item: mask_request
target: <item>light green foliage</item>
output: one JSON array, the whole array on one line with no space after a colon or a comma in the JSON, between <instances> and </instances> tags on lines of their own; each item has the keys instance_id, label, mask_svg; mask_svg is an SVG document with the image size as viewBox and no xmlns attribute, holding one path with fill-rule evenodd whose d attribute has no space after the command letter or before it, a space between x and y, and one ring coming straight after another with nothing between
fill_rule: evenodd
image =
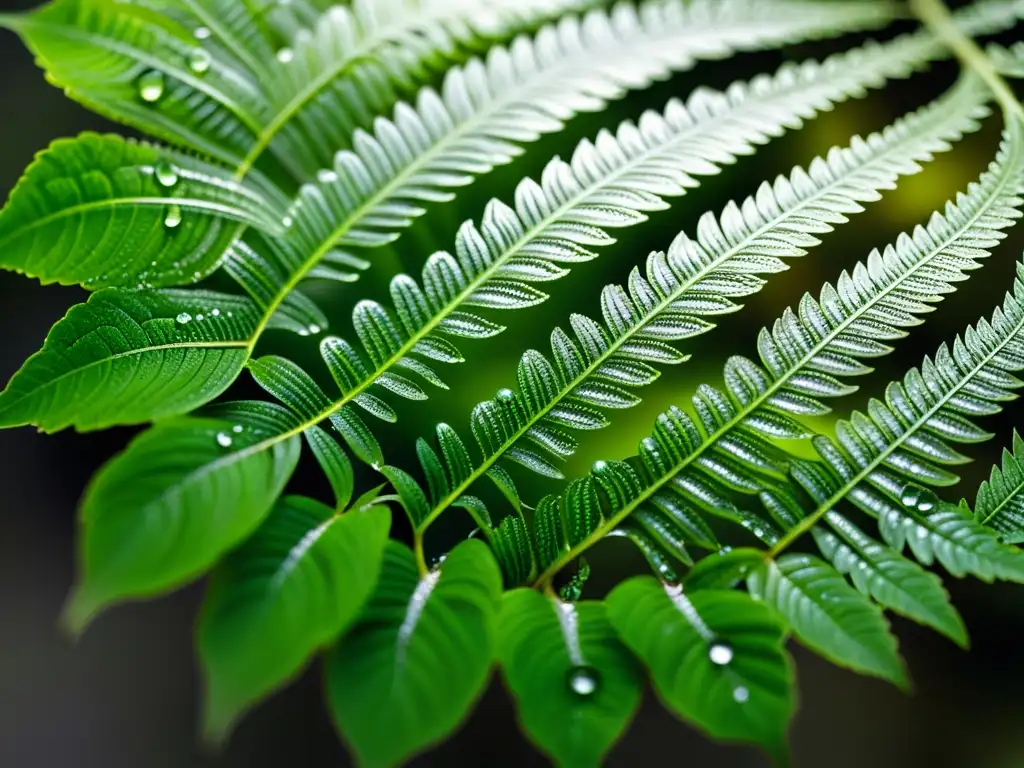
<instances>
[{"instance_id":1,"label":"light green foliage","mask_svg":"<svg viewBox=\"0 0 1024 768\"><path fill-rule=\"evenodd\" d=\"M210 574L196 640L206 680L205 733L223 740L242 716L325 654L327 705L341 735L363 766L398 766L458 729L496 669L509 687L525 736L559 766L599 766L630 724L647 678L668 710L717 740L758 745L783 765L796 695L788 635L837 664L905 686L908 678L884 613L906 616L966 646L968 634L933 565L956 577L1024 581L1024 442L1017 435L970 508L939 499L967 457L959 448L991 437L979 421L1016 396L1024 363L1024 266L999 307L846 418L823 423L861 377L993 254L1024 206L1024 110L1005 77L1021 77L1024 51L980 39L1011 28L1024 13L1020 0L976 0L950 15L940 0L909 0L919 28L889 35L901 7L878 0L480 0L133 0L57 0L31 13L0 15L68 97L161 143L88 133L44 148L0 210L0 268L93 292L63 318L0 394L0 426L83 431L153 422L95 476L82 501L80 572L64 620L77 633L111 603L160 595ZM1002 119L989 167L939 211L799 301L757 335L757 359L729 357L721 378L659 415L633 456L567 479L566 461L669 369L689 361L693 343L800 258L819 258L821 241L961 139ZM956 84L871 134L852 137L714 211L646 257L616 249L616 230L639 226L708 179L826 112L953 56L961 69ZM388 425L464 376L480 343L516 328L550 295L546 285L602 256L620 274L595 297L594 317L574 313L506 374L507 387L479 402L462 425L438 424L428 439ZM710 60L852 33L875 33L882 42L837 42L821 60L793 61L718 90L702 86L601 130L598 115L612 102ZM654 571L593 596L587 551L611 536L631 541ZM450 249L421 254L424 215L449 210L486 174L499 192L458 228ZM528 179L497 171L573 120L586 138ZM286 493L304 446L332 490L331 503ZM382 262L396 253L409 274L383 274L387 296L362 299L351 285ZM473 524L469 540L444 549L430 527L454 507ZM252 380L274 401L217 402L234 384ZM562 485L544 498L530 482L539 475ZM339 306L353 326L327 333ZM385 457L389 427L407 446ZM799 541L821 554L788 552ZM404 508L410 528L390 524Z\"/></svg>"}]
</instances>

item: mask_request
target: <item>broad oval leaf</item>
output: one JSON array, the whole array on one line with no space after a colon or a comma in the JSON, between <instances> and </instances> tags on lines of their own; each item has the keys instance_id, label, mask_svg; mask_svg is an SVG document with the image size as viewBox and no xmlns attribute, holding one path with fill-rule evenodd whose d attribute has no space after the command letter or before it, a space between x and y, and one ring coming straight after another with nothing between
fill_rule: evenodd
<instances>
[{"instance_id":1,"label":"broad oval leaf","mask_svg":"<svg viewBox=\"0 0 1024 768\"><path fill-rule=\"evenodd\" d=\"M650 577L638 577L619 585L607 598L609 620L627 645L647 664L660 699L677 714L720 739L758 744L775 756L782 757L786 752L786 731L795 706L793 666L784 649L784 627L770 611L739 591L706 590L684 596L682 587L663 585Z\"/></svg>"},{"instance_id":2,"label":"broad oval leaf","mask_svg":"<svg viewBox=\"0 0 1024 768\"><path fill-rule=\"evenodd\" d=\"M754 598L772 607L782 616L802 642L835 663L861 673L875 675L905 688L907 680L903 664L897 652L896 642L880 609L851 587L834 568L814 556L791 554L772 561L750 575L747 581L748 589Z\"/></svg>"},{"instance_id":3,"label":"broad oval leaf","mask_svg":"<svg viewBox=\"0 0 1024 768\"><path fill-rule=\"evenodd\" d=\"M570 604L525 588L504 595L500 625L499 656L506 681L516 699L519 720L527 735L560 766L572 768L601 765L604 756L630 723L641 698L643 679L640 667L609 625L604 604L591 601Z\"/></svg>"},{"instance_id":4,"label":"broad oval leaf","mask_svg":"<svg viewBox=\"0 0 1024 768\"><path fill-rule=\"evenodd\" d=\"M335 641L356 617L376 586L390 527L390 513L386 507L372 506L340 514L317 501L302 497L284 497L256 533L214 570L198 627L198 646L207 677L206 732L215 739L223 738L241 712L296 676L316 650Z\"/></svg>"},{"instance_id":5,"label":"broad oval leaf","mask_svg":"<svg viewBox=\"0 0 1024 768\"><path fill-rule=\"evenodd\" d=\"M133 292L110 288L92 295L87 303L77 305L51 330L42 349L28 360L0 396L0 428L30 424L50 433L71 426L81 431L138 423L184 413L219 396L237 377L248 358L248 339L259 322L259 311L249 299L222 293L176 290Z\"/></svg>"},{"instance_id":6,"label":"broad oval leaf","mask_svg":"<svg viewBox=\"0 0 1024 768\"><path fill-rule=\"evenodd\" d=\"M191 283L209 274L219 265L243 224L273 230L282 217L259 193L231 180L229 173L199 160L113 135L86 133L74 139L58 140L29 167L0 215L0 267L38 278L44 283L82 284L91 289L107 287L158 287Z\"/></svg>"},{"instance_id":7,"label":"broad oval leaf","mask_svg":"<svg viewBox=\"0 0 1024 768\"><path fill-rule=\"evenodd\" d=\"M115 601L158 595L198 577L228 551L256 529L279 496L295 468L301 450L299 436L279 437L293 422L285 410L262 402L211 411L211 417L173 419L143 433L121 454L105 466L94 479L83 500L80 551L81 576L66 609L64 620L72 631L81 632L96 613Z\"/></svg>"},{"instance_id":8,"label":"broad oval leaf","mask_svg":"<svg viewBox=\"0 0 1024 768\"><path fill-rule=\"evenodd\" d=\"M485 543L469 539L453 549L439 568L420 578L412 551L395 541L389 542L379 583L357 626L330 652L327 669L327 696L335 724L365 768L396 765L456 730L485 686L494 655L501 593L501 573Z\"/></svg>"}]
</instances>

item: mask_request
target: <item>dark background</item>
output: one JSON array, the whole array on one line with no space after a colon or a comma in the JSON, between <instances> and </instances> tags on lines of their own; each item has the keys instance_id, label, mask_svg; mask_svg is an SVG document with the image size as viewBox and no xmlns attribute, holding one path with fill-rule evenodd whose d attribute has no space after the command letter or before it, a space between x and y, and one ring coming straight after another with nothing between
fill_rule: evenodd
<instances>
[{"instance_id":1,"label":"dark background","mask_svg":"<svg viewBox=\"0 0 1024 768\"><path fill-rule=\"evenodd\" d=\"M0 767L144 768L338 766L349 764L322 710L317 670L248 716L222 755L207 754L197 742L198 676L191 649L191 630L201 588L192 587L159 601L120 607L102 616L77 643L61 635L55 621L73 578L75 509L90 474L128 442L133 430L46 436L24 429L0 435ZM964 653L943 638L901 619L892 621L916 685L912 695L841 670L797 648L801 708L792 733L797 768L1019 768L1023 765L1024 587L950 580L949 587L972 632L972 650ZM754 192L756 179L770 178L859 133L870 133L931 98L955 78L950 64L840 108L723 172L643 226L624 232L618 244L552 287L553 298L496 341L464 347L469 362L430 405L401 408L401 430L381 430L389 461L410 467L410 434L429 434L433 422L444 418L463 430L471 405L514 380L514 362L528 344L544 350L547 334L573 310L596 314L600 286L619 281L653 249L664 249L678 230L691 231L699 214ZM644 405L617 418L613 428L589 437L569 469L573 475L598 458L624 458L668 403L685 404L699 382L718 384L726 353L754 354L755 332L787 306L919 222L980 172L993 155L999 127L994 116L984 129L901 185L770 284L745 310L693 345L694 361L667 374L644 394ZM516 179L535 173L553 153L569 154L576 141L703 84L719 86L790 59L822 55L852 41L792 47L780 53L741 56L727 64L709 64L613 106L606 114L575 119L562 135L534 144L525 158L480 182L452 209L427 215L361 283L337 295L323 295L342 335L354 300L380 294L396 266L416 271L433 248L450 245L455 227L494 194L507 199ZM49 87L16 38L0 31L0 190L9 190L33 155L54 139L88 129L112 129ZM887 382L993 308L1010 285L1023 233L1015 233L978 274L862 382L864 392L878 395ZM617 767L651 762L729 768L766 765L755 751L714 745L665 713L649 693L635 723L608 762ZM546 764L518 735L509 701L496 683L462 730L445 745L413 762L418 766L537 766ZM42 344L47 329L85 294L0 273L0 383ZM976 486L1009 440L1022 411L1014 407L988 423L996 438L969 451L977 462L965 468L960 492L972 500ZM604 544L594 555L596 591L639 566L637 556L620 542ZM315 366L309 340L268 336L268 346ZM293 488L322 495L323 482L307 466ZM552 487L519 474L527 498L535 499ZM866 401L866 393L837 405L840 416ZM243 382L232 395L254 396L251 386ZM0 10L27 6L0 0Z\"/></svg>"}]
</instances>

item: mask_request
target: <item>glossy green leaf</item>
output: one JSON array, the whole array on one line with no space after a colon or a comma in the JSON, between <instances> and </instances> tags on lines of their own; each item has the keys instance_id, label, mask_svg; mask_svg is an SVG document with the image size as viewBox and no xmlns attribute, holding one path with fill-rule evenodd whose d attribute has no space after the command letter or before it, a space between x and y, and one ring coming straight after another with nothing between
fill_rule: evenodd
<instances>
[{"instance_id":1,"label":"glossy green leaf","mask_svg":"<svg viewBox=\"0 0 1024 768\"><path fill-rule=\"evenodd\" d=\"M795 685L792 664L784 649L784 625L767 609L742 592L707 590L685 595L681 587L664 585L649 577L637 577L617 586L607 598L609 620L627 645L647 666L660 699L675 713L718 739L757 744L774 756L783 758L787 751L786 731L795 708Z\"/></svg>"},{"instance_id":2,"label":"glossy green leaf","mask_svg":"<svg viewBox=\"0 0 1024 768\"><path fill-rule=\"evenodd\" d=\"M1024 441L1015 429L1013 434L1012 451L1003 450L1001 466L993 467L988 481L983 482L978 492L974 510L975 517L979 522L996 530L1004 541L1011 544L1024 543Z\"/></svg>"},{"instance_id":3,"label":"glossy green leaf","mask_svg":"<svg viewBox=\"0 0 1024 768\"><path fill-rule=\"evenodd\" d=\"M115 601L162 594L203 574L223 555L251 534L263 521L294 470L300 451L299 437L275 438L293 422L281 409L262 403L224 408L209 417L174 419L144 432L96 475L83 500L80 551L80 578L65 612L65 620L71 631L80 632L97 612Z\"/></svg>"},{"instance_id":4,"label":"glossy green leaf","mask_svg":"<svg viewBox=\"0 0 1024 768\"><path fill-rule=\"evenodd\" d=\"M469 708L484 688L494 659L502 574L484 543L472 539L455 547L439 567L421 578L411 550L396 542L389 543L377 589L354 629L330 652L327 669L327 696L337 728L366 768L397 765L451 733L467 717Z\"/></svg>"},{"instance_id":5,"label":"glossy green leaf","mask_svg":"<svg viewBox=\"0 0 1024 768\"><path fill-rule=\"evenodd\" d=\"M189 157L116 136L87 133L75 139L58 140L29 167L0 214L0 268L17 271L40 279L43 283L82 284L89 288L170 286L195 282L218 267L243 224L280 232L281 213L264 201L260 194L231 180L230 173Z\"/></svg>"},{"instance_id":6,"label":"glossy green leaf","mask_svg":"<svg viewBox=\"0 0 1024 768\"><path fill-rule=\"evenodd\" d=\"M851 587L833 567L810 555L789 554L751 573L746 581L751 595L772 608L783 618L802 642L835 663L862 673L878 676L901 686L907 686L906 673L897 652L896 644L880 609Z\"/></svg>"},{"instance_id":7,"label":"glossy green leaf","mask_svg":"<svg viewBox=\"0 0 1024 768\"><path fill-rule=\"evenodd\" d=\"M30 358L0 395L0 428L30 424L50 433L71 426L79 430L93 430L119 424L132 424L184 413L217 397L236 379L248 357L247 342L258 321L258 310L247 298L206 291L171 290L132 292L113 288L93 294L87 303L75 306L51 331L41 351Z\"/></svg>"},{"instance_id":8,"label":"glossy green leaf","mask_svg":"<svg viewBox=\"0 0 1024 768\"><path fill-rule=\"evenodd\" d=\"M498 653L505 679L515 698L519 720L528 737L560 767L581 768L601 765L607 752L627 728L640 701L643 681L642 670L609 624L603 603L590 601L571 604L525 588L505 593L501 615Z\"/></svg>"},{"instance_id":9,"label":"glossy green leaf","mask_svg":"<svg viewBox=\"0 0 1024 768\"><path fill-rule=\"evenodd\" d=\"M332 643L349 627L372 593L380 572L391 519L387 507L373 506L340 514L315 500L299 497L284 497L253 536L214 569L198 626L198 647L207 678L206 729L211 738L223 738L241 712L296 676L316 650Z\"/></svg>"}]
</instances>

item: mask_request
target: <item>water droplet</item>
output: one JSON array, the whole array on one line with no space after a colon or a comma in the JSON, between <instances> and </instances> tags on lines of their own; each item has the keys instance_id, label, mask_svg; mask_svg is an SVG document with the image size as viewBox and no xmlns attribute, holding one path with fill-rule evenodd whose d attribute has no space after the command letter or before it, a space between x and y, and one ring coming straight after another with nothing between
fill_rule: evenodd
<instances>
[{"instance_id":1,"label":"water droplet","mask_svg":"<svg viewBox=\"0 0 1024 768\"><path fill-rule=\"evenodd\" d=\"M201 272L197 271L193 273L193 278L195 282L201 281L202 277L202 276Z\"/></svg>"},{"instance_id":2,"label":"water droplet","mask_svg":"<svg viewBox=\"0 0 1024 768\"><path fill-rule=\"evenodd\" d=\"M223 432L221 432L216 435L216 440L219 446L224 448L228 448L232 446L233 440L231 436Z\"/></svg>"},{"instance_id":3,"label":"water droplet","mask_svg":"<svg viewBox=\"0 0 1024 768\"><path fill-rule=\"evenodd\" d=\"M204 26L200 26L194 30L194 37L198 40L205 40L210 38L212 33L210 29Z\"/></svg>"},{"instance_id":4,"label":"water droplet","mask_svg":"<svg viewBox=\"0 0 1024 768\"><path fill-rule=\"evenodd\" d=\"M733 691L733 697L736 702L741 703L745 703L749 700L750 696L749 690L743 686L738 686Z\"/></svg>"},{"instance_id":5,"label":"water droplet","mask_svg":"<svg viewBox=\"0 0 1024 768\"><path fill-rule=\"evenodd\" d=\"M203 314L198 314L196 318L197 321L203 321L205 318Z\"/></svg>"},{"instance_id":6,"label":"water droplet","mask_svg":"<svg viewBox=\"0 0 1024 768\"><path fill-rule=\"evenodd\" d=\"M497 393L497 398L499 402L506 403L510 403L514 400L515 396L512 390L506 388L502 388Z\"/></svg>"},{"instance_id":7,"label":"water droplet","mask_svg":"<svg viewBox=\"0 0 1024 768\"><path fill-rule=\"evenodd\" d=\"M756 537L760 538L764 536L764 531L760 528L756 528L753 532Z\"/></svg>"},{"instance_id":8,"label":"water droplet","mask_svg":"<svg viewBox=\"0 0 1024 768\"><path fill-rule=\"evenodd\" d=\"M302 327L295 332L301 337L309 337L310 333L308 328Z\"/></svg>"},{"instance_id":9,"label":"water droplet","mask_svg":"<svg viewBox=\"0 0 1024 768\"><path fill-rule=\"evenodd\" d=\"M290 63L294 58L294 52L291 48L285 47L278 50L276 57L279 62L285 64Z\"/></svg>"},{"instance_id":10,"label":"water droplet","mask_svg":"<svg viewBox=\"0 0 1024 768\"><path fill-rule=\"evenodd\" d=\"M182 312L176 317L176 321L180 324L184 325L192 321L192 316L186 312Z\"/></svg>"},{"instance_id":11,"label":"water droplet","mask_svg":"<svg viewBox=\"0 0 1024 768\"><path fill-rule=\"evenodd\" d=\"M714 642L709 649L709 658L712 663L719 666L724 666L730 664L734 655L733 649L730 645L720 642Z\"/></svg>"},{"instance_id":12,"label":"water droplet","mask_svg":"<svg viewBox=\"0 0 1024 768\"><path fill-rule=\"evenodd\" d=\"M178 205L174 204L168 208L164 223L167 228L176 228L182 223L182 213L181 209Z\"/></svg>"},{"instance_id":13,"label":"water droplet","mask_svg":"<svg viewBox=\"0 0 1024 768\"><path fill-rule=\"evenodd\" d=\"M593 466L593 472L599 474L606 472L608 468L608 464L605 460L600 460L595 462Z\"/></svg>"},{"instance_id":14,"label":"water droplet","mask_svg":"<svg viewBox=\"0 0 1024 768\"><path fill-rule=\"evenodd\" d=\"M598 690L600 683L600 676L597 670L592 667L584 665L579 665L570 669L567 674L567 683L570 690L579 697L588 697L594 694Z\"/></svg>"},{"instance_id":15,"label":"water droplet","mask_svg":"<svg viewBox=\"0 0 1024 768\"><path fill-rule=\"evenodd\" d=\"M282 225L285 229L289 229L294 223L293 217L287 214L282 221Z\"/></svg>"},{"instance_id":16,"label":"water droplet","mask_svg":"<svg viewBox=\"0 0 1024 768\"><path fill-rule=\"evenodd\" d=\"M315 324L311 324L308 328L309 334L314 335L320 333L322 329L319 325Z\"/></svg>"},{"instance_id":17,"label":"water droplet","mask_svg":"<svg viewBox=\"0 0 1024 768\"><path fill-rule=\"evenodd\" d=\"M179 178L177 170L168 160L160 160L154 168L154 175L159 185L166 188L173 188L178 182Z\"/></svg>"},{"instance_id":18,"label":"water droplet","mask_svg":"<svg viewBox=\"0 0 1024 768\"><path fill-rule=\"evenodd\" d=\"M245 428L241 425L233 425L232 430L235 434L239 434L243 432Z\"/></svg>"},{"instance_id":19,"label":"water droplet","mask_svg":"<svg viewBox=\"0 0 1024 768\"><path fill-rule=\"evenodd\" d=\"M221 313L219 309L215 308L209 314L213 317L219 317Z\"/></svg>"},{"instance_id":20,"label":"water droplet","mask_svg":"<svg viewBox=\"0 0 1024 768\"><path fill-rule=\"evenodd\" d=\"M189 68L193 73L201 75L209 71L212 63L212 59L209 53L205 50L201 48L197 48L189 54L188 61Z\"/></svg>"},{"instance_id":21,"label":"water droplet","mask_svg":"<svg viewBox=\"0 0 1024 768\"><path fill-rule=\"evenodd\" d=\"M317 178L320 183L327 184L336 182L339 178L337 173L333 170L329 169L320 169L317 174Z\"/></svg>"},{"instance_id":22,"label":"water droplet","mask_svg":"<svg viewBox=\"0 0 1024 768\"><path fill-rule=\"evenodd\" d=\"M939 502L939 500L935 493L928 489L912 484L907 484L902 490L900 496L901 503L905 506L922 513L926 513L932 511Z\"/></svg>"},{"instance_id":23,"label":"water droplet","mask_svg":"<svg viewBox=\"0 0 1024 768\"><path fill-rule=\"evenodd\" d=\"M162 97L165 89L165 77L162 72L155 70L151 70L140 76L137 83L138 91L141 99L148 103L155 103Z\"/></svg>"}]
</instances>

